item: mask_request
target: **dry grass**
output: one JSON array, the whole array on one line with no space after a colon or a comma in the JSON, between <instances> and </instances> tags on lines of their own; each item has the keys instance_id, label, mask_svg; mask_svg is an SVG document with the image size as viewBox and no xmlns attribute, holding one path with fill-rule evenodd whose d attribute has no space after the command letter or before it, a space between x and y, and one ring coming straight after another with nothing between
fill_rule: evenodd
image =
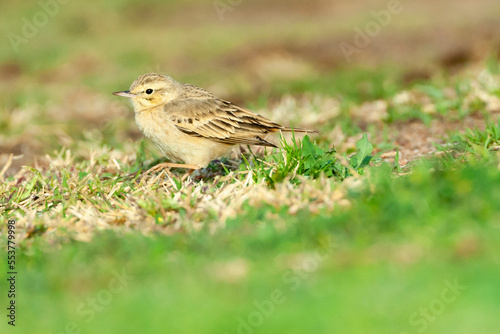
<instances>
[{"instance_id":1,"label":"dry grass","mask_svg":"<svg viewBox=\"0 0 500 334\"><path fill-rule=\"evenodd\" d=\"M151 176L136 176L122 170L119 161L126 163L135 160L135 156L103 149L93 153L88 163L77 163L70 150L64 150L54 157L47 156L50 165L41 171L27 166L1 185L0 193L10 198L0 208L4 213L14 212L13 216L18 222L18 237L20 241L41 233L47 240L74 239L89 242L94 231L103 229L122 230L137 230L142 233L159 232L165 233L186 232L207 228L211 231L223 227L228 218L233 218L246 210L245 205L256 208L265 204L277 208L287 207L290 215L305 207L313 213L333 210L336 205L348 205L345 195L345 189L351 182L337 183L331 178L322 177L313 181L302 178L298 186L284 181L271 190L264 180L255 183L252 170L234 171L224 176L217 176L207 180L187 180L182 183L165 172Z\"/></svg>"}]
</instances>

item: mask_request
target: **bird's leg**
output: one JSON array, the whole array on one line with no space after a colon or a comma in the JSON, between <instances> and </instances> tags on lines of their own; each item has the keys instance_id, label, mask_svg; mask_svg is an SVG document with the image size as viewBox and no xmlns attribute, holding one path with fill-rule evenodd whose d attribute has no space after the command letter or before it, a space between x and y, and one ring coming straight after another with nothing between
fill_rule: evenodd
<instances>
[{"instance_id":1,"label":"bird's leg","mask_svg":"<svg viewBox=\"0 0 500 334\"><path fill-rule=\"evenodd\" d=\"M200 167L196 165L185 164L167 163L161 163L154 166L148 170L145 174L148 174L152 172L157 172L163 169L164 168L183 168L191 170L189 171L183 176L182 181L183 181L195 170L199 169Z\"/></svg>"}]
</instances>

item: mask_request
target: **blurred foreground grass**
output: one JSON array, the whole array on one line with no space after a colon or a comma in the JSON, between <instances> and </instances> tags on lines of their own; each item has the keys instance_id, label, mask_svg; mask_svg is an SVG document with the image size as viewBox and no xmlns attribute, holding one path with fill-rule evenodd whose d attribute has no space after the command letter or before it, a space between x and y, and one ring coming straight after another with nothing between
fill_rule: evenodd
<instances>
[{"instance_id":1,"label":"blurred foreground grass","mask_svg":"<svg viewBox=\"0 0 500 334\"><path fill-rule=\"evenodd\" d=\"M114 232L98 233L90 243L71 243L55 248L41 239L19 249L19 309L23 311L18 318L20 330L31 333L77 331L133 333L139 331L193 333L302 332L338 332L361 333L389 332L468 333L475 331L494 333L498 324L497 313L500 290L497 283L500 276L498 257L499 248L500 174L497 167L492 168L480 163L449 170L430 170L426 164L419 165L411 175L393 179L389 168L374 169L369 179L370 187L350 191L350 206L316 214L305 208L291 215L288 207L244 207L245 213L227 221L226 228L211 233L207 227L197 232L179 233L169 236Z\"/></svg>"}]
</instances>

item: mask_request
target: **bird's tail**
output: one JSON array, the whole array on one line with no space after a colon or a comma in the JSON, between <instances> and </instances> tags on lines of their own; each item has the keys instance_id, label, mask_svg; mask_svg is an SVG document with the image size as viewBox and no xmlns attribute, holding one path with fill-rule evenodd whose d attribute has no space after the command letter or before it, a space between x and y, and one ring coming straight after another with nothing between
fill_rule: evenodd
<instances>
[{"instance_id":1,"label":"bird's tail","mask_svg":"<svg viewBox=\"0 0 500 334\"><path fill-rule=\"evenodd\" d=\"M309 133L318 133L318 131L316 130L306 129L300 128L284 127L279 130L286 132L292 132Z\"/></svg>"}]
</instances>

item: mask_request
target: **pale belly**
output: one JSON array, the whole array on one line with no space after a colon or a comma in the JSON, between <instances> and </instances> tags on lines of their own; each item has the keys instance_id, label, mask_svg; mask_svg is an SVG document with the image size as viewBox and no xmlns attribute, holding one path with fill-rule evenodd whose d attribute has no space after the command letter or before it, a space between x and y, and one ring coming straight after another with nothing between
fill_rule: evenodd
<instances>
[{"instance_id":1,"label":"pale belly","mask_svg":"<svg viewBox=\"0 0 500 334\"><path fill-rule=\"evenodd\" d=\"M196 165L200 167L205 167L213 160L228 154L230 151L232 146L214 142L209 140L190 136L188 139L181 141L176 140L172 141L160 140L156 141L152 139L162 153L171 160L177 162L182 162L189 164Z\"/></svg>"},{"instance_id":2,"label":"pale belly","mask_svg":"<svg viewBox=\"0 0 500 334\"><path fill-rule=\"evenodd\" d=\"M136 115L136 122L140 129L146 137L153 141L162 153L173 162L181 162L188 164L196 165L200 167L205 167L213 160L228 154L231 150L232 146L212 141L204 138L191 136L182 132L169 122L164 121L156 122L152 121L150 115Z\"/></svg>"}]
</instances>

